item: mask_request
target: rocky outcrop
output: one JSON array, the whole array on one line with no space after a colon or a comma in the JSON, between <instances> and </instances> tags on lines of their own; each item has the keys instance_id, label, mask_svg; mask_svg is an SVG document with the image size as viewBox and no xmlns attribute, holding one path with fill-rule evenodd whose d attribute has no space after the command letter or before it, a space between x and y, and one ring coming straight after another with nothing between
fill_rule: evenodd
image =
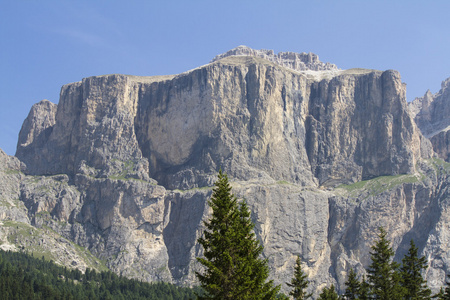
<instances>
[{"instance_id":1,"label":"rocky outcrop","mask_svg":"<svg viewBox=\"0 0 450 300\"><path fill-rule=\"evenodd\" d=\"M57 107L58 106L47 100L43 100L36 104L33 105L29 113L22 126L19 136L16 155L22 157L27 157L29 161L34 162L29 164L28 168L29 172L38 173L43 172L45 165L40 164L43 162L42 157L42 151L46 151L47 146L46 144L55 124L55 118Z\"/></svg>"},{"instance_id":2,"label":"rocky outcrop","mask_svg":"<svg viewBox=\"0 0 450 300\"><path fill-rule=\"evenodd\" d=\"M22 172L26 167L17 158L8 156L0 148L0 203L3 209L0 212L0 220L14 220L20 222L29 224L30 222L23 204L20 200L20 183L24 176Z\"/></svg>"},{"instance_id":3,"label":"rocky outcrop","mask_svg":"<svg viewBox=\"0 0 450 300\"><path fill-rule=\"evenodd\" d=\"M417 98L409 104L411 110L415 121L425 137L427 137L432 143L434 151L443 159L450 162L450 136L449 132L450 126L450 77L441 83L441 89L438 93L433 94L428 90L423 97Z\"/></svg>"},{"instance_id":4,"label":"rocky outcrop","mask_svg":"<svg viewBox=\"0 0 450 300\"><path fill-rule=\"evenodd\" d=\"M77 205L69 205L79 201L79 195L76 188L67 184L67 176L63 175L49 178L23 175L24 165L17 158L8 156L0 149L0 248L4 250L19 251L25 250L29 253L33 253L37 257L43 257L54 260L56 263L70 267L75 267L83 271L89 268L101 271L106 269L99 259L94 256L87 250L74 243L71 239L65 238L63 234L55 231L48 227L43 226L43 220L49 220L63 228L68 224L65 213L73 213Z\"/></svg>"},{"instance_id":5,"label":"rocky outcrop","mask_svg":"<svg viewBox=\"0 0 450 300\"><path fill-rule=\"evenodd\" d=\"M145 77L114 75L92 77L63 86L56 113L46 101L33 107L22 129L16 155L27 167L12 157L0 160L3 165L16 164L17 174L10 178L1 173L14 192L5 196L11 204L14 198L20 204L24 222L33 228L50 230L61 238L79 245L105 262L106 266L120 274L150 281L162 280L183 284L195 284L196 258L203 251L196 242L210 213L207 203L218 169L224 170L232 180L233 191L240 199L245 198L251 210L257 236L264 244L264 257L268 258L271 274L278 284L290 281L297 254L301 257L312 284L311 289L317 290L333 282L342 289L350 266L362 271L369 261L370 246L380 225L388 230L399 258L412 237L430 262L429 278L435 281L435 288L442 284L449 260L446 240L448 167L445 162L431 158L434 153L415 125L405 100L405 87L398 72L355 69L343 71L319 62L315 55L278 54L238 47L207 65L176 76Z\"/></svg>"},{"instance_id":6,"label":"rocky outcrop","mask_svg":"<svg viewBox=\"0 0 450 300\"><path fill-rule=\"evenodd\" d=\"M315 71L338 70L337 66L328 62L326 63L321 62L316 54L312 53L281 52L276 55L273 50L265 50L267 49L255 50L245 46L238 46L238 47L216 56L211 62L211 63L230 56L246 56L259 57L285 67L298 71L305 71L310 70Z\"/></svg>"},{"instance_id":7,"label":"rocky outcrop","mask_svg":"<svg viewBox=\"0 0 450 300\"><path fill-rule=\"evenodd\" d=\"M79 172L87 172L98 177L104 177L119 172L117 166L124 172L124 162L129 161L133 166L132 170L127 170L127 177L133 177L148 180L148 162L143 159L134 134L134 116L136 112L137 104L134 98L133 84L127 85L131 80L124 76L111 75L88 78L80 82L63 86L61 90L61 99L55 117L55 124L45 140L45 147L34 146L34 142L28 142L28 148L33 147L33 151L25 151L23 143L19 143L16 155L27 164L29 174L68 174L72 177ZM28 127L23 125L21 136L34 136L26 133ZM28 154L40 148L39 156ZM26 124L33 121L27 119Z\"/></svg>"}]
</instances>

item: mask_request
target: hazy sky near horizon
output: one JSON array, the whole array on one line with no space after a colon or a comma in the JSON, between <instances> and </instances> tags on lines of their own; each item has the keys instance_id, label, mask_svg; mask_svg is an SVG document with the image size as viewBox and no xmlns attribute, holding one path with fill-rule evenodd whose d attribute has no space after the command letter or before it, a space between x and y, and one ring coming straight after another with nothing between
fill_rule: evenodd
<instances>
[{"instance_id":1,"label":"hazy sky near horizon","mask_svg":"<svg viewBox=\"0 0 450 300\"><path fill-rule=\"evenodd\" d=\"M210 1L164 1L48 0L0 0L0 148L10 155L14 155L19 131L32 105L43 99L58 103L61 86L90 76L116 73L148 76L180 73L208 63L214 56L242 44L255 49L271 49L275 51L312 52L318 55L321 61L335 63L340 69L365 68L382 70L393 69L400 71L403 80L407 85L407 101L423 95L429 88L434 94L439 91L441 82L450 76L450 1L378 0L365 0L263 1Z\"/></svg>"}]
</instances>

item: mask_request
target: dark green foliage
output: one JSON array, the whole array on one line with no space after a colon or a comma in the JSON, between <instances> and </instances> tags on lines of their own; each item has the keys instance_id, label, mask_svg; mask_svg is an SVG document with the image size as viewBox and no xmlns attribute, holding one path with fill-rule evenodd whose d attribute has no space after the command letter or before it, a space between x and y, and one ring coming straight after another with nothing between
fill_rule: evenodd
<instances>
[{"instance_id":1,"label":"dark green foliage","mask_svg":"<svg viewBox=\"0 0 450 300\"><path fill-rule=\"evenodd\" d=\"M371 293L375 299L387 300L398 299L402 299L404 292L402 286L400 285L401 277L399 271L399 264L393 260L394 252L391 247L389 242L386 238L387 232L382 228L380 228L379 238L372 248L371 256L372 262L368 270L368 279L371 289Z\"/></svg>"},{"instance_id":2,"label":"dark green foliage","mask_svg":"<svg viewBox=\"0 0 450 300\"><path fill-rule=\"evenodd\" d=\"M360 284L358 291L358 298L356 299L363 300L368 300L370 299L369 294L370 296L370 286L368 282L366 280L364 275L363 278Z\"/></svg>"},{"instance_id":3,"label":"dark green foliage","mask_svg":"<svg viewBox=\"0 0 450 300\"><path fill-rule=\"evenodd\" d=\"M331 285L330 288L325 287L319 296L318 300L338 300L339 298L338 294L336 293L334 285Z\"/></svg>"},{"instance_id":4,"label":"dark green foliage","mask_svg":"<svg viewBox=\"0 0 450 300\"><path fill-rule=\"evenodd\" d=\"M421 274L422 270L427 269L427 261L425 257L418 257L418 249L414 243L412 239L410 242L410 248L407 254L402 260L401 275L402 279L401 284L403 287L405 292L404 299L411 300L430 299L431 294L431 290L427 286L427 282L423 278Z\"/></svg>"},{"instance_id":5,"label":"dark green foliage","mask_svg":"<svg viewBox=\"0 0 450 300\"><path fill-rule=\"evenodd\" d=\"M294 300L301 300L310 298L312 295L312 293L308 294L306 292L307 286L308 288L309 283L307 279L307 275L302 271L301 264L301 260L299 256L298 255L296 262L296 264L294 272L294 276L291 281L291 283L287 283L288 286L293 288L291 292L288 294L292 296Z\"/></svg>"},{"instance_id":6,"label":"dark green foliage","mask_svg":"<svg viewBox=\"0 0 450 300\"><path fill-rule=\"evenodd\" d=\"M360 282L356 279L356 274L352 268L349 273L347 281L345 282L346 288L345 293L344 295L345 299L352 300L358 299L357 297L359 293L360 286Z\"/></svg>"},{"instance_id":7,"label":"dark green foliage","mask_svg":"<svg viewBox=\"0 0 450 300\"><path fill-rule=\"evenodd\" d=\"M445 296L445 292L443 287L441 287L440 291L436 294L431 297L432 299L443 300Z\"/></svg>"},{"instance_id":8,"label":"dark green foliage","mask_svg":"<svg viewBox=\"0 0 450 300\"><path fill-rule=\"evenodd\" d=\"M79 270L69 269L41 259L37 259L25 253L9 252L0 251L0 300L7 299L95 299L168 299L181 299L186 300L195 298L194 290L187 288L182 288L166 283L159 283L151 284L118 276L111 272L103 272L99 273L89 269L83 275Z\"/></svg>"},{"instance_id":9,"label":"dark green foliage","mask_svg":"<svg viewBox=\"0 0 450 300\"><path fill-rule=\"evenodd\" d=\"M444 300L450 300L450 281L446 281L446 286L445 291L443 297ZM450 279L450 274L448 276Z\"/></svg>"},{"instance_id":10,"label":"dark green foliage","mask_svg":"<svg viewBox=\"0 0 450 300\"><path fill-rule=\"evenodd\" d=\"M195 272L205 293L200 299L274 299L280 287L273 287L273 281L266 282L268 275L267 260L260 259L263 248L253 232L254 226L250 218L250 213L245 201L239 204L231 191L227 176L220 171L211 199L208 203L212 209L212 218L204 223L206 228L203 237L197 240L203 246L205 258L196 258L205 268L203 273Z\"/></svg>"}]
</instances>

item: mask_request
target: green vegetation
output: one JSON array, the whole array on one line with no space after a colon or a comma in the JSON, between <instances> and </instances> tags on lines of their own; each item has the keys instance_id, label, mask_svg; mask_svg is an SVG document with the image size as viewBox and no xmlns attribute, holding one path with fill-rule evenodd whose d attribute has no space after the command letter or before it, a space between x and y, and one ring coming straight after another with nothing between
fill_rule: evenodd
<instances>
[{"instance_id":1,"label":"green vegetation","mask_svg":"<svg viewBox=\"0 0 450 300\"><path fill-rule=\"evenodd\" d=\"M135 166L135 163L131 160L130 160L123 162L122 171L122 172L116 175L109 176L110 179L123 180L124 180L131 179L127 177L129 173L131 173L133 170Z\"/></svg>"},{"instance_id":2,"label":"green vegetation","mask_svg":"<svg viewBox=\"0 0 450 300\"><path fill-rule=\"evenodd\" d=\"M302 300L307 299L312 297L312 293L307 294L306 290L309 284L308 279L307 281L307 276L303 271L301 267L301 260L299 256L298 256L296 261L296 265L294 271L294 276L291 281L291 282L286 284L290 287L294 289L288 294L292 296L294 300Z\"/></svg>"},{"instance_id":3,"label":"green vegetation","mask_svg":"<svg viewBox=\"0 0 450 300\"><path fill-rule=\"evenodd\" d=\"M371 256L372 262L368 269L368 278L371 290L371 292L376 299L386 300L397 299L402 299L405 292L400 283L401 279L399 269L399 264L393 260L394 254L395 254L388 240L386 239L387 233L383 228L380 228L379 238L371 248L372 248Z\"/></svg>"},{"instance_id":4,"label":"green vegetation","mask_svg":"<svg viewBox=\"0 0 450 300\"><path fill-rule=\"evenodd\" d=\"M284 180L279 181L275 182L280 185L293 184L289 182Z\"/></svg>"},{"instance_id":5,"label":"green vegetation","mask_svg":"<svg viewBox=\"0 0 450 300\"><path fill-rule=\"evenodd\" d=\"M5 170L5 173L10 175L14 175L23 174L20 170L12 169L9 169Z\"/></svg>"},{"instance_id":6,"label":"green vegetation","mask_svg":"<svg viewBox=\"0 0 450 300\"><path fill-rule=\"evenodd\" d=\"M372 247L371 258L372 262L367 270L368 276L368 282L363 275L362 281L359 281L356 274L353 269L350 270L347 281L345 283L346 288L345 292L340 299L346 299L351 300L355 299L362 300L375 299L390 300L394 299L411 300L429 300L433 298L450 300L450 283L447 283L447 288L444 293L443 287L438 294L431 296L431 292L421 274L427 267L427 262L425 257L418 257L418 250L413 241L410 242L410 248L407 255L403 258L401 268L399 263L393 261L394 252L389 242L386 237L388 233L381 227L378 239ZM324 288L318 299L339 299L333 285L329 288Z\"/></svg>"},{"instance_id":7,"label":"green vegetation","mask_svg":"<svg viewBox=\"0 0 450 300\"><path fill-rule=\"evenodd\" d=\"M249 208L245 201L239 202L233 194L227 176L220 171L209 204L212 209L212 217L204 223L206 229L198 242L204 249L204 258L197 258L203 268L201 272L195 272L202 288L191 289L178 287L164 283L150 284L118 276L108 270L105 264L92 255L88 250L67 240L68 249L83 259L89 266L85 273L58 266L51 261L57 259L51 251L38 246L37 242L50 235L54 238L62 238L59 234L46 225L36 228L28 224L12 221L4 221L0 223L7 231L8 242L23 250L26 248L27 253L15 253L0 251L0 299L191 299L195 297L202 299L287 299L287 296L278 293L280 286L274 286L273 281L268 281L269 271L266 259L261 259L263 247L256 238ZM351 268L346 283L345 293L339 297L333 285L322 290L318 299L402 299L415 300L436 298L450 300L450 281L438 295L431 296L431 292L422 276L427 267L426 257L418 257L418 249L411 240L409 252L403 257L401 265L393 260L394 252L387 238L387 232L381 227L378 239L371 248L371 263L367 270L368 280L363 276L362 281L358 281L356 272ZM395 176L385 176L338 187L349 193L360 193L377 194L404 183L413 183L419 180L416 175L399 175ZM302 271L300 257L297 257L292 280L287 284L291 289L289 294L294 300L311 298L313 293L307 293L309 283L307 274ZM450 170L450 164L434 158L431 162L437 170ZM36 218L50 219L50 212L42 211L36 214ZM170 272L164 264L156 270L161 273ZM134 275L145 271L136 269ZM280 180L277 184L290 184ZM209 186L196 189L209 189Z\"/></svg>"},{"instance_id":8,"label":"green vegetation","mask_svg":"<svg viewBox=\"0 0 450 300\"><path fill-rule=\"evenodd\" d=\"M364 275L363 278L360 284L359 283L358 294L359 297L356 299L363 300L369 300L370 298L370 286L366 279Z\"/></svg>"},{"instance_id":9,"label":"green vegetation","mask_svg":"<svg viewBox=\"0 0 450 300\"><path fill-rule=\"evenodd\" d=\"M353 300L358 299L359 292L361 284L356 278L356 274L352 268L349 273L347 281L345 282L346 288L344 296L345 296L345 299L349 300Z\"/></svg>"},{"instance_id":10,"label":"green vegetation","mask_svg":"<svg viewBox=\"0 0 450 300\"><path fill-rule=\"evenodd\" d=\"M204 273L196 273L205 294L198 299L287 299L285 295L276 293L280 287L274 287L272 282L265 283L268 275L267 260L259 260L263 248L255 238L248 208L244 200L240 205L232 193L227 176L219 171L219 178L215 185L212 198L209 202L213 212L210 220L204 223L206 228L203 236L197 241L203 246L205 258L197 258L204 268ZM368 280L363 276L361 281L357 280L357 275L352 268L347 279L345 293L340 298L335 289L334 284L323 289L318 299L380 299L384 300L399 299L417 300L422 299L431 299L431 292L421 274L427 267L426 257L418 257L418 251L412 240L408 254L403 258L401 265L393 260L394 252L387 238L387 232L381 227L378 239L371 248L371 263L367 270ZM392 188L400 184L417 182L418 178L414 175L399 175L395 176L384 176L346 186L340 186L350 192L363 189L373 193L379 193ZM309 283L306 274L302 271L300 258L298 257L291 282L286 284L292 289L289 295L296 299L306 299L313 296L306 292ZM450 295L450 282L446 290L432 298L445 299L445 295Z\"/></svg>"},{"instance_id":11,"label":"green vegetation","mask_svg":"<svg viewBox=\"0 0 450 300\"><path fill-rule=\"evenodd\" d=\"M412 239L410 242L410 248L408 252L404 257L402 261L401 274L401 284L404 289L405 293L405 299L426 299L430 298L431 290L427 286L427 282L422 278L421 271L427 268L427 261L425 257L418 257L418 249L414 243Z\"/></svg>"},{"instance_id":12,"label":"green vegetation","mask_svg":"<svg viewBox=\"0 0 450 300\"><path fill-rule=\"evenodd\" d=\"M449 174L450 172L450 163L448 163L445 161L439 158L433 158L425 160L430 163L433 168L435 169L438 176L438 177L442 175L443 174Z\"/></svg>"},{"instance_id":13,"label":"green vegetation","mask_svg":"<svg viewBox=\"0 0 450 300\"><path fill-rule=\"evenodd\" d=\"M345 299L358 299L362 300L369 299L383 299L387 300L394 299L417 300L428 300L432 298L443 299L444 295L443 288L440 293L432 297L431 292L421 274L427 267L427 262L425 257L418 257L418 250L413 241L410 242L410 248L407 255L403 258L401 267L397 262L393 261L394 252L389 242L386 238L387 232L381 227L378 239L372 247L371 258L372 262L367 270L369 275L368 282L364 278L360 283L356 278L356 274L352 269L349 273L348 279L346 282L346 291L344 295Z\"/></svg>"},{"instance_id":14,"label":"green vegetation","mask_svg":"<svg viewBox=\"0 0 450 300\"><path fill-rule=\"evenodd\" d=\"M203 236L197 240L203 248L205 258L196 258L204 267L203 273L195 272L205 293L200 299L275 299L280 286L273 287L273 281L266 282L269 272L267 261L260 258L263 248L253 232L254 226L250 217L250 212L245 201L238 203L237 199L231 192L231 188L227 176L220 171L211 199L208 203L212 209L212 217L205 224L206 229Z\"/></svg>"},{"instance_id":15,"label":"green vegetation","mask_svg":"<svg viewBox=\"0 0 450 300\"><path fill-rule=\"evenodd\" d=\"M0 251L0 299L115 299L194 299L194 289L177 287L166 283L156 283L152 284L122 277L108 271L98 273L88 268L84 274L75 269L69 269L57 265L50 261L33 257L25 253Z\"/></svg>"},{"instance_id":16,"label":"green vegetation","mask_svg":"<svg viewBox=\"0 0 450 300\"><path fill-rule=\"evenodd\" d=\"M59 257L55 256L58 254L53 253L51 243L46 249L40 245L41 240L50 234L54 238L62 238L59 234L49 227L45 225L41 228L37 228L22 222L8 221L3 221L2 227L10 227L7 238L8 242L20 249L24 248L26 245L27 252L31 255L37 257L43 257L49 261L59 261ZM100 271L108 270L104 262L95 257L90 251L69 240L63 239L68 243L67 247L72 248L75 254L82 258L85 263L91 268ZM49 216L47 211L38 212L38 215L44 218Z\"/></svg>"},{"instance_id":17,"label":"green vegetation","mask_svg":"<svg viewBox=\"0 0 450 300\"><path fill-rule=\"evenodd\" d=\"M319 296L318 300L338 300L339 298L338 294L336 293L334 285L333 284L328 288L326 287L324 288Z\"/></svg>"},{"instance_id":18,"label":"green vegetation","mask_svg":"<svg viewBox=\"0 0 450 300\"><path fill-rule=\"evenodd\" d=\"M450 281L446 281L446 286L445 291L442 298L444 300L450 300ZM448 276L449 280L450 278L450 273Z\"/></svg>"},{"instance_id":19,"label":"green vegetation","mask_svg":"<svg viewBox=\"0 0 450 300\"><path fill-rule=\"evenodd\" d=\"M336 188L343 189L351 195L349 196L354 196L358 195L363 191L367 191L371 196L376 195L389 190L401 184L408 183L415 183L419 181L416 175L404 174L405 175L386 176L382 176L378 177L368 180L358 182L348 185L341 185Z\"/></svg>"},{"instance_id":20,"label":"green vegetation","mask_svg":"<svg viewBox=\"0 0 450 300\"><path fill-rule=\"evenodd\" d=\"M174 192L183 193L191 191L195 191L208 190L212 190L213 188L214 187L207 186L203 186L201 187L196 187L189 189L183 190L177 189L171 190Z\"/></svg>"}]
</instances>

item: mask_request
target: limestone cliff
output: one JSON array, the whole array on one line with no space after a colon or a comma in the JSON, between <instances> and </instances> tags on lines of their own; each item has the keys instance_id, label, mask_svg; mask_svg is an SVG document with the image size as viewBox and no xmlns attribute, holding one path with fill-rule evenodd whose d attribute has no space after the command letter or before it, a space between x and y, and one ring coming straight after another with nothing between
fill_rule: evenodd
<instances>
[{"instance_id":1,"label":"limestone cliff","mask_svg":"<svg viewBox=\"0 0 450 300\"><path fill-rule=\"evenodd\" d=\"M13 192L4 196L10 203L14 198L21 204L22 213L13 213L35 228L50 230L62 238L80 245L105 262L107 267L121 274L151 281L162 280L183 284L194 284L195 257L202 254L196 240L202 233L202 221L211 213L206 203L220 167L232 178L233 193L249 202L258 238L263 242L273 278L280 284L291 279L296 255L300 255L312 282L311 290L333 282L342 288L350 266L360 270L368 264L370 246L376 236L378 225L387 228L399 258L412 237L429 260L428 278L435 289L440 285L449 266L447 231L450 216L448 211L448 164L431 158L434 154L414 123L405 99L405 87L398 72L356 69L339 71L334 65L321 63L314 54L282 54L239 47L198 68L175 76L142 77L122 75L109 75L86 78L62 87L58 106L45 101L34 105L18 138L17 159L5 157L1 162L13 161L21 171L8 184ZM1 175L8 180L8 167L3 167ZM4 215L3 220L17 218Z\"/></svg>"},{"instance_id":2,"label":"limestone cliff","mask_svg":"<svg viewBox=\"0 0 450 300\"><path fill-rule=\"evenodd\" d=\"M145 180L151 177L170 189L178 188L185 189L211 185L220 166L233 178L244 180L262 178L288 181L304 185L349 183L382 175L391 175L414 172L415 161L420 157L420 136L407 110L404 87L397 72L393 71L350 70L337 73L319 72L315 74L296 72L263 59L247 56L230 56L201 68L170 78L144 78L116 75L93 77L63 87L56 115L52 118L53 111L45 111L56 124L44 123L37 127L52 128L43 151L37 151L38 145L34 146L33 132L27 133L27 143L19 142L17 155L28 167L28 172L35 174L74 174L91 172L94 177L110 176L117 168L115 161L133 161L133 170L126 175Z\"/></svg>"},{"instance_id":3,"label":"limestone cliff","mask_svg":"<svg viewBox=\"0 0 450 300\"><path fill-rule=\"evenodd\" d=\"M438 93L433 94L428 90L423 97L417 98L409 104L411 110L415 121L425 137L429 138L433 146L434 151L443 159L450 162L450 135L449 131L450 127L450 77L441 83L441 89Z\"/></svg>"}]
</instances>

